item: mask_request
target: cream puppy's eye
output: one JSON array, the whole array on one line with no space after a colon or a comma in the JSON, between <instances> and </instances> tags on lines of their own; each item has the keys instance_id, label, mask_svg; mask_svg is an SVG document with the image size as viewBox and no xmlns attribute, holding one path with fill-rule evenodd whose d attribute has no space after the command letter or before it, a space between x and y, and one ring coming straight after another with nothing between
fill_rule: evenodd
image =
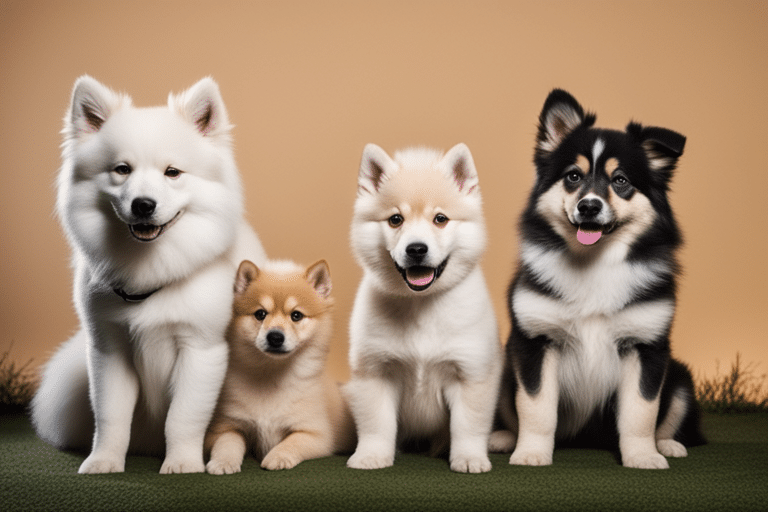
<instances>
[{"instance_id":1,"label":"cream puppy's eye","mask_svg":"<svg viewBox=\"0 0 768 512\"><path fill-rule=\"evenodd\" d=\"M298 322L304 318L305 316L304 314L298 311L293 311L291 314L291 320L294 322Z\"/></svg>"},{"instance_id":2,"label":"cream puppy's eye","mask_svg":"<svg viewBox=\"0 0 768 512\"><path fill-rule=\"evenodd\" d=\"M402 216L399 214L393 214L388 220L389 225L394 228L398 227L402 224L404 220Z\"/></svg>"},{"instance_id":3,"label":"cream puppy's eye","mask_svg":"<svg viewBox=\"0 0 768 512\"><path fill-rule=\"evenodd\" d=\"M266 310L262 309L260 309L256 311L254 315L255 317L258 321L262 321L266 318L267 314L268 314Z\"/></svg>"}]
</instances>

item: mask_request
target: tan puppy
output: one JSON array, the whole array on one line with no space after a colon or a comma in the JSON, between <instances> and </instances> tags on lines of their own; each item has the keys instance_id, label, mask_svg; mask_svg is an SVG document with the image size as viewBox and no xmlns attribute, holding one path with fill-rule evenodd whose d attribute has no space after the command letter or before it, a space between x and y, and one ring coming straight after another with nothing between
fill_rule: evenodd
<instances>
[{"instance_id":1,"label":"tan puppy","mask_svg":"<svg viewBox=\"0 0 768 512\"><path fill-rule=\"evenodd\" d=\"M205 469L212 474L232 474L240 471L243 458L247 451L262 459L261 467L272 470L292 468L304 460L353 450L355 441L353 421L337 385L326 376L324 370L330 341L332 300L329 269L325 261L320 261L305 269L289 261L272 261L260 268L246 260L241 263L236 277L233 316L226 334L230 349L228 370L214 417L205 439L205 452L211 457Z\"/></svg>"}]
</instances>

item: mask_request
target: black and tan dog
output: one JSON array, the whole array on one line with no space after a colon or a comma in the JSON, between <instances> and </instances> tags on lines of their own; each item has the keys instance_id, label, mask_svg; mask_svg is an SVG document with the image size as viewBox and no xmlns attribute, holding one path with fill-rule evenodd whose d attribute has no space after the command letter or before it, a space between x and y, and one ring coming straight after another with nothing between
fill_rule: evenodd
<instances>
[{"instance_id":1,"label":"black and tan dog","mask_svg":"<svg viewBox=\"0 0 768 512\"><path fill-rule=\"evenodd\" d=\"M630 123L624 132L594 128L595 115L589 114L565 91L553 90L541 111L535 158L537 179L520 222L521 240L519 270L510 287L508 304L513 326L507 347L507 364L499 411L507 430L494 433L490 448L495 451L514 450L509 463L523 465L551 465L555 441L619 447L623 466L639 468L668 468L666 457L687 456L686 446L702 443L691 375L685 365L671 358L669 335L675 309L677 263L675 253L682 240L667 197L669 181L685 143L685 137L670 130Z\"/></svg>"}]
</instances>

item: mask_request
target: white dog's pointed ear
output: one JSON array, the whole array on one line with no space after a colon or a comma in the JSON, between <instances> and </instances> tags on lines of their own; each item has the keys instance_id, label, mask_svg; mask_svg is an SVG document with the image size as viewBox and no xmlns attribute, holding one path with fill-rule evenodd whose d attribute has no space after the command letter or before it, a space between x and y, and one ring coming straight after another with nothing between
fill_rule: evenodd
<instances>
[{"instance_id":1,"label":"white dog's pointed ear","mask_svg":"<svg viewBox=\"0 0 768 512\"><path fill-rule=\"evenodd\" d=\"M131 104L131 99L127 96L118 94L86 74L76 80L73 91L69 111L65 121L64 134L69 138L75 138L83 134L98 132L112 113L117 109Z\"/></svg>"},{"instance_id":2,"label":"white dog's pointed ear","mask_svg":"<svg viewBox=\"0 0 768 512\"><path fill-rule=\"evenodd\" d=\"M243 260L238 269L234 285L234 289L235 295L241 295L246 292L251 283L256 280L259 274L259 269L255 264L248 260Z\"/></svg>"},{"instance_id":3,"label":"white dog's pointed ear","mask_svg":"<svg viewBox=\"0 0 768 512\"><path fill-rule=\"evenodd\" d=\"M309 267L306 272L306 279L320 296L325 299L331 295L332 286L328 264L324 260L320 260Z\"/></svg>"},{"instance_id":4,"label":"white dog's pointed ear","mask_svg":"<svg viewBox=\"0 0 768 512\"><path fill-rule=\"evenodd\" d=\"M396 164L384 150L375 144L370 143L365 146L363 153L359 171L358 182L358 193L364 192L373 193L378 190L383 180L387 178L396 168Z\"/></svg>"},{"instance_id":5,"label":"white dog's pointed ear","mask_svg":"<svg viewBox=\"0 0 768 512\"><path fill-rule=\"evenodd\" d=\"M477 189L479 180L473 159L469 148L463 143L459 143L448 151L443 158L443 163L450 171L452 176L460 191L470 194Z\"/></svg>"},{"instance_id":6,"label":"white dog's pointed ear","mask_svg":"<svg viewBox=\"0 0 768 512\"><path fill-rule=\"evenodd\" d=\"M222 137L228 140L229 134L232 127L229 123L227 112L217 84L212 78L207 76L185 91L176 95L170 94L168 100L168 107L177 112L193 124L200 133L204 136L217 138Z\"/></svg>"}]
</instances>

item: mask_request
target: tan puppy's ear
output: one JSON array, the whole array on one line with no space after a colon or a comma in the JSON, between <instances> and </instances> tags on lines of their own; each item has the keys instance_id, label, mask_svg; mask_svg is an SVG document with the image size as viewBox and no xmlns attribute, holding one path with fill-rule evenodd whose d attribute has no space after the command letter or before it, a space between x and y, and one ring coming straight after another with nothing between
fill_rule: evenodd
<instances>
[{"instance_id":1,"label":"tan puppy's ear","mask_svg":"<svg viewBox=\"0 0 768 512\"><path fill-rule=\"evenodd\" d=\"M234 285L234 291L236 295L241 295L246 292L251 283L258 278L260 272L257 266L249 260L243 260L238 269L236 279Z\"/></svg>"},{"instance_id":2,"label":"tan puppy's ear","mask_svg":"<svg viewBox=\"0 0 768 512\"><path fill-rule=\"evenodd\" d=\"M308 268L305 275L307 280L321 297L325 299L331 295L332 286L328 264L324 260L320 260Z\"/></svg>"}]
</instances>

